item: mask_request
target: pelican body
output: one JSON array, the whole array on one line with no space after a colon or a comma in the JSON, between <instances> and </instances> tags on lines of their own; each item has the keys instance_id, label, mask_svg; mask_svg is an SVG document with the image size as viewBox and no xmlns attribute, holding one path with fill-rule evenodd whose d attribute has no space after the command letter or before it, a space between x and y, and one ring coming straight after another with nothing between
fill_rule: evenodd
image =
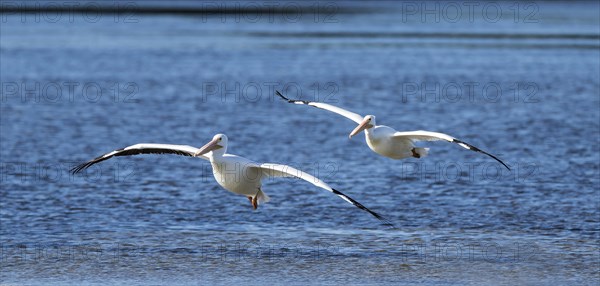
<instances>
[{"instance_id":1,"label":"pelican body","mask_svg":"<svg viewBox=\"0 0 600 286\"><path fill-rule=\"evenodd\" d=\"M236 155L226 154L228 138L222 134L218 134L212 140L197 151L194 155L196 157L206 154L211 164L214 178L220 186L229 191L236 194L245 195L251 202L255 210L259 203L267 202L271 199L261 190L262 185L261 180L265 177L264 170L256 163L248 159Z\"/></svg>"},{"instance_id":2,"label":"pelican body","mask_svg":"<svg viewBox=\"0 0 600 286\"><path fill-rule=\"evenodd\" d=\"M142 154L174 154L199 158L210 161L215 179L220 186L233 193L247 197L255 210L258 205L269 201L269 197L262 189L262 180L271 177L294 177L304 180L333 193L357 207L369 213L386 224L392 226L390 222L378 213L372 211L350 197L340 192L314 176L286 165L269 163L260 164L240 156L227 154L228 138L223 134L217 134L206 144L200 148L184 145L180 145L145 143L133 145L107 153L94 159L73 168L71 172L75 174L80 172L95 164L116 156L126 156Z\"/></svg>"},{"instance_id":3,"label":"pelican body","mask_svg":"<svg viewBox=\"0 0 600 286\"><path fill-rule=\"evenodd\" d=\"M380 155L394 159L402 159L410 157L421 158L428 155L429 148L418 147L414 144L419 141L437 141L441 140L457 144L466 149L485 154L494 159L510 170L509 166L495 156L465 142L443 133L419 130L415 131L400 132L390 127L383 125L376 125L376 116L370 115L362 116L347 110L329 104L299 100L290 99L284 96L277 90L276 94L289 103L311 106L329 111L345 117L355 122L359 125L349 134L349 139L365 130L365 139L367 144L371 150Z\"/></svg>"},{"instance_id":4,"label":"pelican body","mask_svg":"<svg viewBox=\"0 0 600 286\"><path fill-rule=\"evenodd\" d=\"M219 157L210 157L210 161L212 168L214 177L218 184L225 189L233 193L259 199L261 201L268 201L268 197L261 191L262 170L258 168L249 160L245 158L233 155L226 154Z\"/></svg>"},{"instance_id":5,"label":"pelican body","mask_svg":"<svg viewBox=\"0 0 600 286\"><path fill-rule=\"evenodd\" d=\"M428 148L420 148L414 146L413 141L399 138L394 138L394 133L396 132L393 128L383 125L378 125L371 128L365 129L365 141L371 150L380 155L394 159L402 159L410 157L416 157L418 158L426 156Z\"/></svg>"}]
</instances>

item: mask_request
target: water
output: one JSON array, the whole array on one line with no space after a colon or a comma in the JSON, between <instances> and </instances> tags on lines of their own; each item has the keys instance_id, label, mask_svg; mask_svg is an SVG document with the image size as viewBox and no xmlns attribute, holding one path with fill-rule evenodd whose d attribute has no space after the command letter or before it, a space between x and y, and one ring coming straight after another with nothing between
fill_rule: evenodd
<instances>
[{"instance_id":1,"label":"water","mask_svg":"<svg viewBox=\"0 0 600 286\"><path fill-rule=\"evenodd\" d=\"M98 22L84 21L80 14L54 22L28 20L21 22L18 14L3 18L0 37L2 92L0 131L2 172L0 211L2 283L11 284L265 284L349 284L598 284L599 213L600 59L598 4L537 3L536 23L525 22L525 6L517 20L509 12L511 3L501 3L506 15L494 23L488 19L423 21L417 16L402 18L399 6L384 2L352 13L335 13L332 24L308 15L295 22L275 16L272 22L266 16L257 21L216 16L134 15L136 23L125 23L108 14ZM226 133L230 140L230 152L258 161L290 164L310 172L391 220L398 227L392 230L333 195L306 183L287 179L267 180L264 188L273 201L253 211L245 198L223 191L213 179L207 162L180 156L144 156L110 159L78 177L69 175L68 168L108 151L140 142L204 145L215 133ZM423 129L446 132L499 156L513 168L509 172L488 157L444 143L429 143L430 158L396 161L374 155L361 137L346 139L355 124L325 111L287 104L272 96L272 87L287 88L287 96L333 103L362 114L377 114L378 122L402 130Z\"/></svg>"}]
</instances>

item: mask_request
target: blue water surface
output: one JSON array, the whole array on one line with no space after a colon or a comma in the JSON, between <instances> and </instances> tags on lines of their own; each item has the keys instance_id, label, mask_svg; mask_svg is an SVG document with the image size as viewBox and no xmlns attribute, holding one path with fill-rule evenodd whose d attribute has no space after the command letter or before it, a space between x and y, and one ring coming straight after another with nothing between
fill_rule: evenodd
<instances>
[{"instance_id":1,"label":"blue water surface","mask_svg":"<svg viewBox=\"0 0 600 286\"><path fill-rule=\"evenodd\" d=\"M2 85L0 151L2 168L0 198L1 282L8 285L155 284L451 284L599 284L600 177L600 47L598 3L536 2L532 8L499 2L505 13L496 21L478 15L453 21L402 14L403 5L382 1L349 13L305 14L294 20L278 14L264 15L257 20L247 15L131 15L131 22L108 14L93 22L79 14L52 22L18 14L4 15L0 31L0 74ZM397 228L391 229L334 195L305 182L291 179L266 180L263 188L273 199L254 212L246 199L221 189L213 179L208 161L165 154L114 158L73 177L68 171L72 166L118 148L142 142L203 146L217 132L229 135L229 152L260 162L287 163L317 176L392 221ZM336 104L363 115L375 114L378 122L404 131L422 129L448 133L498 156L512 166L510 171L486 156L440 141L421 144L431 148L429 157L397 161L376 155L367 148L363 135L347 140L355 123L323 110L288 104L273 96L275 87L291 97Z\"/></svg>"}]
</instances>

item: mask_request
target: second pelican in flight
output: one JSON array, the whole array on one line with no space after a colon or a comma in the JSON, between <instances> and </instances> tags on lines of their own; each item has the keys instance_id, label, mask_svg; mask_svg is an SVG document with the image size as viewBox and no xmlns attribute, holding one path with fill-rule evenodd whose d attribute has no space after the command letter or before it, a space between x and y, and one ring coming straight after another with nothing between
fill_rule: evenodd
<instances>
[{"instance_id":1,"label":"second pelican in flight","mask_svg":"<svg viewBox=\"0 0 600 286\"><path fill-rule=\"evenodd\" d=\"M236 155L226 154L228 141L227 135L221 134L216 134L211 141L199 149L191 146L183 145L159 144L137 144L110 152L75 167L71 170L73 174L77 173L95 164L116 156L126 156L142 154L174 154L193 157L198 157L210 161L213 169L213 175L219 185L231 192L246 196L250 201L255 210L260 202L269 202L269 197L262 191L261 180L270 177L294 177L302 179L337 195L349 203L369 213L392 227L392 224L376 212L372 211L350 197L334 189L316 177L286 165L267 163L259 164L245 158Z\"/></svg>"},{"instance_id":2,"label":"second pelican in flight","mask_svg":"<svg viewBox=\"0 0 600 286\"><path fill-rule=\"evenodd\" d=\"M278 91L276 91L277 95L290 103L307 105L322 109L341 115L359 124L349 135L350 138L364 130L365 131L366 141L371 150L383 156L395 159L401 159L409 157L421 158L427 156L429 148L416 147L414 143L418 141L435 141L442 140L458 144L462 147L473 151L482 153L487 155L494 159L510 170L509 166L495 156L465 142L443 133L433 132L420 130L414 131L399 132L390 127L383 125L376 125L376 121L375 116L371 115L362 116L344 109L329 104L299 100L293 100L284 96Z\"/></svg>"}]
</instances>

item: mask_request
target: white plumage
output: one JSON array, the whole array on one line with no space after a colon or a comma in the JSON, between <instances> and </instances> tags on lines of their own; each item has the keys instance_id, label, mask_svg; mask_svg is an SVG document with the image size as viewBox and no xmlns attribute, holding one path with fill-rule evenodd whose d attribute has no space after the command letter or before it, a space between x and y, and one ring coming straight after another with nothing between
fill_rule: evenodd
<instances>
[{"instance_id":1,"label":"white plumage","mask_svg":"<svg viewBox=\"0 0 600 286\"><path fill-rule=\"evenodd\" d=\"M376 118L372 115L363 116L329 104L299 100L288 99L278 91L275 93L288 102L301 105L307 105L326 110L343 116L359 124L350 134L349 138L364 130L366 142L370 149L380 155L394 159L401 159L410 157L421 158L427 156L429 148L418 147L414 144L419 141L437 141L441 140L457 144L466 149L485 154L494 159L510 170L509 166L495 156L463 141L457 139L447 134L422 130L414 131L399 132L390 127L383 125L376 125Z\"/></svg>"},{"instance_id":2,"label":"white plumage","mask_svg":"<svg viewBox=\"0 0 600 286\"><path fill-rule=\"evenodd\" d=\"M256 210L260 203L269 202L269 197L262 189L262 180L271 177L292 177L301 179L337 195L346 201L374 216L385 223L391 225L385 218L346 195L338 191L316 177L287 165L269 163L259 164L243 157L227 154L228 137L223 134L216 134L210 142L200 148L184 145L180 145L145 143L137 144L110 152L75 167L71 170L74 174L82 171L95 164L116 156L128 156L142 154L174 154L205 159L210 161L215 179L220 186L233 193L246 196Z\"/></svg>"}]
</instances>

